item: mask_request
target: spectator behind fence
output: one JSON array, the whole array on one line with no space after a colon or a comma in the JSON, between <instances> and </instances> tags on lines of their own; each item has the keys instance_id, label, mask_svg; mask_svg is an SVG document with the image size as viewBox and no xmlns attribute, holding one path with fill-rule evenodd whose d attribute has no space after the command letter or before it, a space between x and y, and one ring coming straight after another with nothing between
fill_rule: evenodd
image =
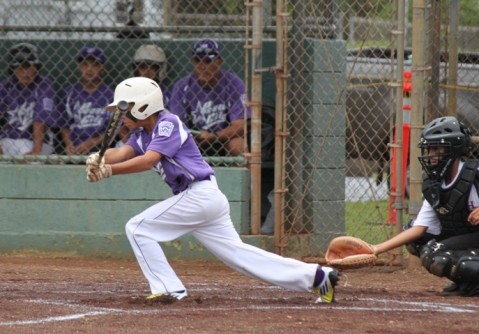
<instances>
[{"instance_id":1,"label":"spectator behind fence","mask_svg":"<svg viewBox=\"0 0 479 334\"><path fill-rule=\"evenodd\" d=\"M58 117L55 104L56 93L51 79L39 73L43 63L39 60L37 49L34 45L27 43L19 43L9 49L6 59L8 66L9 77L0 82L0 116L4 124L0 132L0 153L6 155L23 155L27 154L40 155L47 155L53 153L53 135L50 129L54 127Z\"/></svg>"},{"instance_id":2,"label":"spectator behind fence","mask_svg":"<svg viewBox=\"0 0 479 334\"><path fill-rule=\"evenodd\" d=\"M165 108L168 108L171 92L164 83L167 76L167 59L164 50L158 46L153 44L146 44L139 47L135 52L132 63L133 73L135 77L146 77L158 83L163 93L163 99ZM119 134L119 139L116 146L119 147L128 141L129 131L126 126L123 126Z\"/></svg>"},{"instance_id":3,"label":"spectator behind fence","mask_svg":"<svg viewBox=\"0 0 479 334\"><path fill-rule=\"evenodd\" d=\"M79 82L72 85L67 86L62 96L62 101L60 106L62 114L61 131L66 154L87 154L93 151L97 151L109 121L111 113L105 109L113 97L113 91L103 82L102 77L105 71L106 58L102 49L95 46L87 46L81 49L77 57L78 65L80 76Z\"/></svg>"},{"instance_id":4,"label":"spectator behind fence","mask_svg":"<svg viewBox=\"0 0 479 334\"><path fill-rule=\"evenodd\" d=\"M169 107L171 112L178 115L191 129L200 131L195 137L203 154L210 155L229 155L236 156L245 152L244 138L245 130L245 109L247 118L251 118L251 110L245 107L246 96L244 82L236 75L221 68L224 61L220 55L221 47L214 39L202 39L194 44L192 53L193 73L179 80L173 87Z\"/></svg>"},{"instance_id":5,"label":"spectator behind fence","mask_svg":"<svg viewBox=\"0 0 479 334\"><path fill-rule=\"evenodd\" d=\"M135 52L132 65L133 67L133 72L135 77L145 77L153 80L159 84L163 94L164 105L167 109L171 93L170 89L164 84L164 82L167 76L167 59L164 50L158 46L153 44L146 44L139 47Z\"/></svg>"}]
</instances>

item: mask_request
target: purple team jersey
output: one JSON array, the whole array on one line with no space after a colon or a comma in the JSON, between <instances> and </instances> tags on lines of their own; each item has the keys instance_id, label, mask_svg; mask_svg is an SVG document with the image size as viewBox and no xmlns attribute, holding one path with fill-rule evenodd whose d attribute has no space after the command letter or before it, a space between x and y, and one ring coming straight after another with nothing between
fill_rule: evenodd
<instances>
[{"instance_id":1,"label":"purple team jersey","mask_svg":"<svg viewBox=\"0 0 479 334\"><path fill-rule=\"evenodd\" d=\"M32 84L27 87L21 88L16 78L12 77L4 80L0 83L0 118L4 119L6 123L2 129L0 134L0 138L23 139L28 139L32 140L32 125L34 121L43 123L51 128L55 127L58 119L58 115L55 104L55 92L52 80L39 74ZM49 136L45 136L45 142L51 142Z\"/></svg>"},{"instance_id":2,"label":"purple team jersey","mask_svg":"<svg viewBox=\"0 0 479 334\"><path fill-rule=\"evenodd\" d=\"M162 92L163 96L164 106L167 110L169 106L169 102L171 97L171 90L167 87L161 84L160 83L160 88Z\"/></svg>"},{"instance_id":3,"label":"purple team jersey","mask_svg":"<svg viewBox=\"0 0 479 334\"><path fill-rule=\"evenodd\" d=\"M151 134L141 128L132 133L127 144L133 147L137 155L142 155L148 150L161 153L162 157L154 169L164 180L169 186L174 194L176 194L186 189L192 182L208 179L210 175L214 175L214 171L204 160L190 132L184 123L175 115L167 111L163 111L158 114L158 120Z\"/></svg>"},{"instance_id":4,"label":"purple team jersey","mask_svg":"<svg viewBox=\"0 0 479 334\"><path fill-rule=\"evenodd\" d=\"M75 146L91 138L102 135L106 130L111 114L105 108L113 98L113 92L106 84L102 83L94 92L90 93L85 91L80 83L69 86L65 89L63 100L61 105L62 117L61 127L67 127L71 132L70 138Z\"/></svg>"},{"instance_id":5,"label":"purple team jersey","mask_svg":"<svg viewBox=\"0 0 479 334\"><path fill-rule=\"evenodd\" d=\"M246 99L245 86L242 80L236 74L221 69L219 82L211 89L200 87L194 74L189 75L179 80L173 87L169 104L169 110L180 117L182 121L186 122L188 125L200 130L205 130L213 132L219 131L229 126L232 121L245 118L245 105ZM251 118L251 109L247 107L247 119Z\"/></svg>"}]
</instances>

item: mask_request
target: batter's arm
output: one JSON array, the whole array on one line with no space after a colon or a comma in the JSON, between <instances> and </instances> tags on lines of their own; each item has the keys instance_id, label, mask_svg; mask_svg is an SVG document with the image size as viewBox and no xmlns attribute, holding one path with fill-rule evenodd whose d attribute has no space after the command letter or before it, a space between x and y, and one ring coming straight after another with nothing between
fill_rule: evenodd
<instances>
[{"instance_id":1,"label":"batter's arm","mask_svg":"<svg viewBox=\"0 0 479 334\"><path fill-rule=\"evenodd\" d=\"M111 148L106 150L104 158L106 164L112 164L117 163L128 160L134 158L136 154L135 153L134 149L129 145L125 145L117 148Z\"/></svg>"},{"instance_id":2,"label":"batter's arm","mask_svg":"<svg viewBox=\"0 0 479 334\"><path fill-rule=\"evenodd\" d=\"M158 162L162 157L161 153L149 150L144 154L125 161L111 165L112 171L112 175L128 174L141 172L151 170Z\"/></svg>"}]
</instances>

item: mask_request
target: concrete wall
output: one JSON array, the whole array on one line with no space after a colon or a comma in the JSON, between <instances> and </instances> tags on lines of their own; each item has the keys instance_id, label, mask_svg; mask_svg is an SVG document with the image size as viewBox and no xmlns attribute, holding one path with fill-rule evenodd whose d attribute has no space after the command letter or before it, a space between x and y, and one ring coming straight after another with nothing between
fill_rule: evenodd
<instances>
[{"instance_id":1,"label":"concrete wall","mask_svg":"<svg viewBox=\"0 0 479 334\"><path fill-rule=\"evenodd\" d=\"M62 252L81 255L124 257L133 256L124 232L124 224L133 216L153 204L172 195L160 177L152 171L134 175L118 176L96 183L88 183L85 178L84 166L12 165L0 165L0 240L0 252L27 251ZM219 167L215 169L219 185L229 200L231 208L231 216L238 232L246 235L249 231L249 172L244 168L223 168ZM185 237L164 245L165 252L170 256L186 258L195 257L210 257L211 255L191 237Z\"/></svg>"},{"instance_id":2,"label":"concrete wall","mask_svg":"<svg viewBox=\"0 0 479 334\"><path fill-rule=\"evenodd\" d=\"M312 55L312 61L309 65L310 81L312 82L311 89L308 93L309 101L306 120L305 124L312 124L316 126L308 132L310 135L306 137L307 147L304 161L307 178L306 184L314 185L306 197L307 216L311 217L315 236L315 243L328 246L330 239L345 233L345 155L346 111L341 101L342 90L346 83L346 59L347 51L343 40L329 40L307 39L305 43L306 53Z\"/></svg>"}]
</instances>

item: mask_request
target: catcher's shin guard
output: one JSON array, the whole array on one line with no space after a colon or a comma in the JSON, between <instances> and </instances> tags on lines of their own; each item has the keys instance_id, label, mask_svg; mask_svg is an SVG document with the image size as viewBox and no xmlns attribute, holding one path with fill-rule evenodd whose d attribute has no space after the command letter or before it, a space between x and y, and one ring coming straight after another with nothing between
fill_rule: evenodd
<instances>
[{"instance_id":1,"label":"catcher's shin guard","mask_svg":"<svg viewBox=\"0 0 479 334\"><path fill-rule=\"evenodd\" d=\"M429 269L432 263L432 260L434 256L434 246L437 242L433 239L434 240L431 240L425 245L421 248L420 257L423 268L424 266L429 272Z\"/></svg>"},{"instance_id":2,"label":"catcher's shin guard","mask_svg":"<svg viewBox=\"0 0 479 334\"><path fill-rule=\"evenodd\" d=\"M454 272L454 276L456 281L460 287L460 295L465 296L472 296L479 295L479 255L467 255L461 257L457 262ZM475 254L475 251L470 253Z\"/></svg>"},{"instance_id":3,"label":"catcher's shin guard","mask_svg":"<svg viewBox=\"0 0 479 334\"><path fill-rule=\"evenodd\" d=\"M475 255L476 256L470 255L472 256L462 256L458 261L455 275L457 279L462 282L475 282L479 284L479 256Z\"/></svg>"},{"instance_id":4,"label":"catcher's shin guard","mask_svg":"<svg viewBox=\"0 0 479 334\"><path fill-rule=\"evenodd\" d=\"M432 260L432 262L429 269L429 272L437 276L442 277L450 277L451 275L451 271L453 264L452 252L446 252L443 254L434 256Z\"/></svg>"},{"instance_id":5,"label":"catcher's shin guard","mask_svg":"<svg viewBox=\"0 0 479 334\"><path fill-rule=\"evenodd\" d=\"M422 247L420 256L421 262L424 268L434 275L441 277L446 277L451 278L452 274L451 273L455 260L453 251L448 251L442 243L438 243L434 240L432 240Z\"/></svg>"},{"instance_id":6,"label":"catcher's shin guard","mask_svg":"<svg viewBox=\"0 0 479 334\"><path fill-rule=\"evenodd\" d=\"M405 245L406 246L406 250L412 255L418 257L420 256L421 249L423 245L415 243L410 243Z\"/></svg>"}]
</instances>

